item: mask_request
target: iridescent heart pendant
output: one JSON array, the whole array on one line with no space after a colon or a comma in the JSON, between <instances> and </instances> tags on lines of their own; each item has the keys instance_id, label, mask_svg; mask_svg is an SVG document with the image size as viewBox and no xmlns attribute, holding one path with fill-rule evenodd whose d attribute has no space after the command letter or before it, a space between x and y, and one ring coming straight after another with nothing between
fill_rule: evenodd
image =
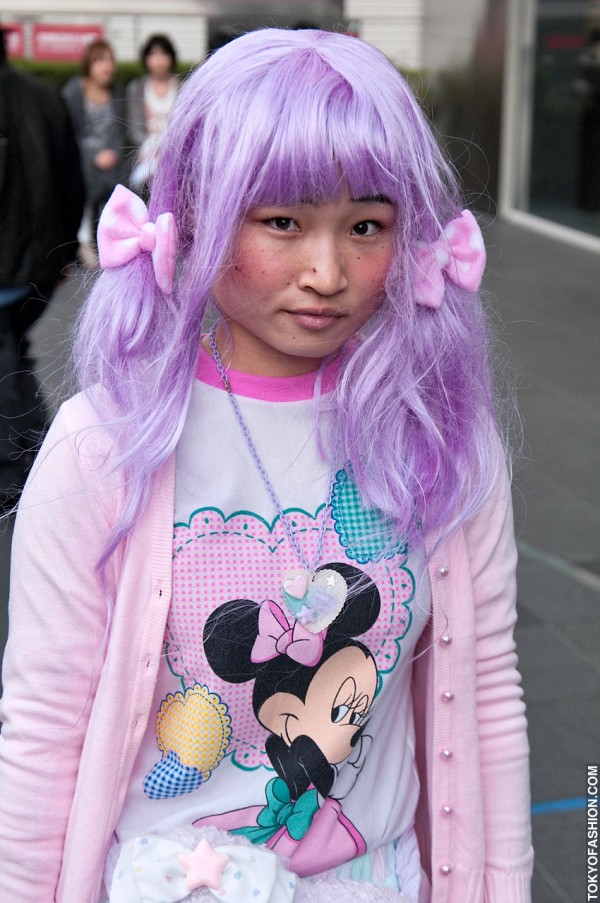
<instances>
[{"instance_id":1,"label":"iridescent heart pendant","mask_svg":"<svg viewBox=\"0 0 600 903\"><path fill-rule=\"evenodd\" d=\"M293 617L311 632L319 633L331 624L342 610L347 596L347 585L345 579L334 569L325 569L312 573L304 569L297 569L287 573L282 582L282 592L284 600Z\"/></svg>"}]
</instances>

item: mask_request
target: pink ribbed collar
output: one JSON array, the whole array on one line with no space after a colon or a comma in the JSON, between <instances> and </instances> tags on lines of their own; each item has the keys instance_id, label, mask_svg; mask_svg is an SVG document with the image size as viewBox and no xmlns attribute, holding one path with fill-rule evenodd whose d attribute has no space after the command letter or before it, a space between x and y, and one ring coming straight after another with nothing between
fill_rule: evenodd
<instances>
[{"instance_id":1,"label":"pink ribbed collar","mask_svg":"<svg viewBox=\"0 0 600 903\"><path fill-rule=\"evenodd\" d=\"M287 377L272 377L249 374L229 369L227 371L235 395L268 401L289 402L309 399L313 397L317 371L297 376ZM205 384L215 388L224 389L221 379L212 356L201 346L196 371L196 378ZM334 390L336 384L339 367L339 356L326 365L323 376L322 389L323 395Z\"/></svg>"}]
</instances>

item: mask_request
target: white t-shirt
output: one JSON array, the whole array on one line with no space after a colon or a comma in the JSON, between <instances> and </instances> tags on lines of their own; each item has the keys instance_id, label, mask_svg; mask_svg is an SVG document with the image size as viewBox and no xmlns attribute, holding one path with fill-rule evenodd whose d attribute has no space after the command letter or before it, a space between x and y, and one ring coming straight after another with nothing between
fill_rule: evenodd
<instances>
[{"instance_id":1,"label":"white t-shirt","mask_svg":"<svg viewBox=\"0 0 600 903\"><path fill-rule=\"evenodd\" d=\"M165 834L184 825L211 824L243 835L288 857L291 869L301 876L323 872L401 839L396 862L403 862L399 886L416 881L421 870L412 826L419 789L414 757L411 675L414 647L430 613L430 592L421 550L411 550L377 511L365 508L345 466L336 467L330 506L324 508L331 471L319 452L314 426L313 375L277 379L230 372L230 380L248 428L305 558L312 564L323 515L327 520L319 568L344 578L351 588L339 615L319 634L301 629L282 589L283 580L293 580L300 564L250 452L212 359L202 350L186 424L178 445L173 550L173 595L151 719L134 769L116 836L122 841L143 834ZM333 364L324 370L322 408L336 378Z\"/></svg>"}]
</instances>

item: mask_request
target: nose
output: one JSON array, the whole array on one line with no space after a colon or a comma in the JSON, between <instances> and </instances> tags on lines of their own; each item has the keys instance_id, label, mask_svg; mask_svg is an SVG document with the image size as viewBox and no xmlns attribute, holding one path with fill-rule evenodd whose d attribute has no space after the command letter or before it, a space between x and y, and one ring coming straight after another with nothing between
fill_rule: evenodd
<instances>
[{"instance_id":1,"label":"nose","mask_svg":"<svg viewBox=\"0 0 600 903\"><path fill-rule=\"evenodd\" d=\"M313 242L307 247L302 269L298 281L299 287L323 296L330 296L344 290L348 285L344 256L334 239L321 238Z\"/></svg>"}]
</instances>

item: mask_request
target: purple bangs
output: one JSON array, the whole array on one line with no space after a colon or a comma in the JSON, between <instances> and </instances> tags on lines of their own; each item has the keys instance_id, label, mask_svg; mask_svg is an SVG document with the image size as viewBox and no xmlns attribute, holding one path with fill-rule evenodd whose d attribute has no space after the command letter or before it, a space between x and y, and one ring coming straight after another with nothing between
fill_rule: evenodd
<instances>
[{"instance_id":1,"label":"purple bangs","mask_svg":"<svg viewBox=\"0 0 600 903\"><path fill-rule=\"evenodd\" d=\"M395 197L398 184L392 173L394 155L389 143L380 117L375 118L362 97L314 51L298 51L291 60L271 71L254 100L256 112L251 108L248 114L262 120L261 124L254 123L252 128L258 151L245 197L245 205L291 204L335 198L343 188L355 198L381 195ZM290 87L303 81L307 89L295 101ZM271 99L269 119L264 114L267 98Z\"/></svg>"},{"instance_id":2,"label":"purple bangs","mask_svg":"<svg viewBox=\"0 0 600 903\"><path fill-rule=\"evenodd\" d=\"M221 216L225 204L238 221L251 205L291 204L337 197L344 185L354 198L384 195L406 213L419 206L418 222L423 236L434 234L441 201L450 217L457 204L447 196L444 176L432 182L431 174L446 167L414 97L389 60L373 48L349 36L310 31L296 32L265 30L244 35L220 50L190 76L183 89L170 126L171 151L164 154L158 180L170 184L181 199L192 196L206 217L217 198ZM160 207L177 210L177 197L162 197ZM184 224L189 222L189 211L182 209L180 218Z\"/></svg>"}]
</instances>

